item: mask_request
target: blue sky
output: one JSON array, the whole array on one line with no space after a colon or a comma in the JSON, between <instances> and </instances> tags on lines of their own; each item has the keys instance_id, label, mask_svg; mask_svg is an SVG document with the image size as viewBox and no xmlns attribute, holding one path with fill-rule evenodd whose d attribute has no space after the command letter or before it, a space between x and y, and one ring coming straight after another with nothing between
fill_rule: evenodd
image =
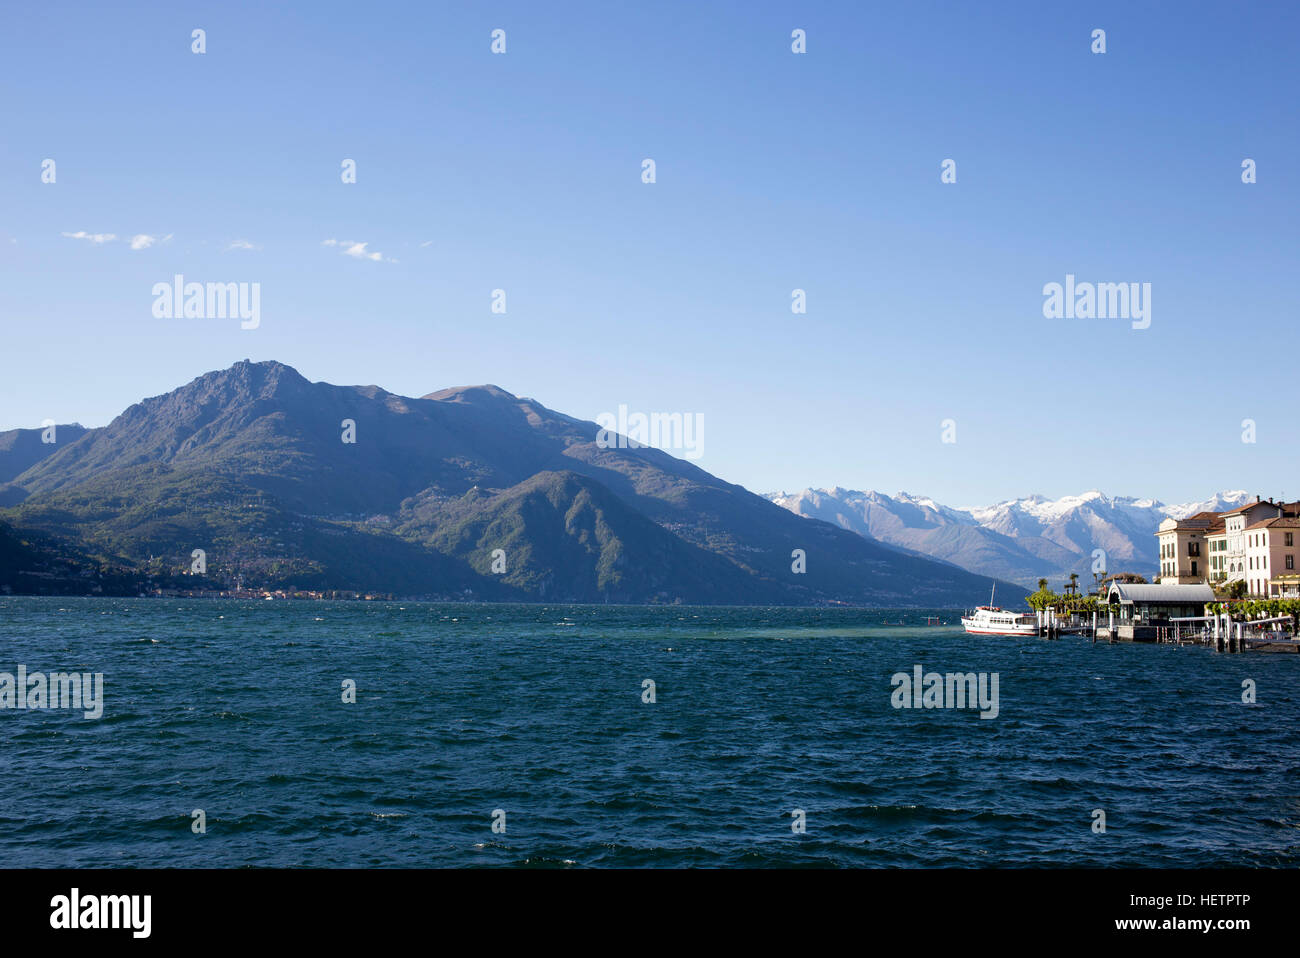
<instances>
[{"instance_id":1,"label":"blue sky","mask_svg":"<svg viewBox=\"0 0 1300 958\"><path fill-rule=\"evenodd\" d=\"M1297 341L1300 8L1294 4L540 3L462 4L58 4L10 6L0 44L0 428L72 421L101 426L133 402L244 358L284 360L313 380L380 385L406 395L486 381L584 419L618 409L696 413L704 419L703 468L758 491L832 485L928 494L956 506L1087 490L1188 501L1225 487L1300 496L1300 446L1289 362L1260 363ZM1140 331L1121 319L1044 319L1042 287L1070 273L1082 281L1151 283L1151 327ZM179 273L194 281L261 283L261 327L220 319L155 319L151 287ZM348 255L327 239L361 243L380 260ZM807 290L808 313L791 314L792 289ZM807 54L790 52L792 29L807 31ZM490 53L492 29L506 30L507 53ZM1090 52L1092 29L1106 30L1106 54ZM1256 160L1258 183L1240 182L1245 157ZM357 161L357 183L340 182L343 159ZM192 29L205 29L207 53L191 53ZM641 183L642 159L655 159L657 183ZM940 164L955 159L957 183L940 183ZM506 314L489 312L495 288L507 292ZM57 182L41 183L43 159L56 160ZM956 420L956 443L941 443L942 420ZM1245 418L1256 421L1257 442L1241 442ZM105 243L63 234L116 234Z\"/></svg>"}]
</instances>

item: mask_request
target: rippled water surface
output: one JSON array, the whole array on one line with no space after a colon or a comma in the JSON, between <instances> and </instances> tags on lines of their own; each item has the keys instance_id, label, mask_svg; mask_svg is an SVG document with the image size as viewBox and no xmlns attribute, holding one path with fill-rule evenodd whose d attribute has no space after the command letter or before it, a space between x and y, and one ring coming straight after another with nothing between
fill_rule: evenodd
<instances>
[{"instance_id":1,"label":"rippled water surface","mask_svg":"<svg viewBox=\"0 0 1300 958\"><path fill-rule=\"evenodd\" d=\"M842 610L0 598L1 670L103 672L105 715L95 722L70 711L0 711L0 865L9 866L733 866L1294 866L1300 863L1300 655L1220 655L1200 649L964 636L958 627L925 627L925 613ZM927 671L998 673L1000 714L983 721L975 710L894 709L891 676L920 664ZM791 832L792 809L806 812L806 834ZM207 834L190 830L194 809L206 812ZM340 701L346 679L357 682L356 705ZM1242 704L1244 679L1256 684L1258 704ZM1106 834L1092 831L1094 808L1106 811ZM657 702L642 702L644 679L655 681ZM490 829L495 809L505 810L505 833Z\"/></svg>"}]
</instances>

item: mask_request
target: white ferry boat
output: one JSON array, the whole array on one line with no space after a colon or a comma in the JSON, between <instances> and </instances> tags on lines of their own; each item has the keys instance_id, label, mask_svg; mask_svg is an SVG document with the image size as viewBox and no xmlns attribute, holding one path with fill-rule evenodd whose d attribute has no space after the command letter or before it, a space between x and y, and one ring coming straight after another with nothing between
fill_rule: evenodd
<instances>
[{"instance_id":1,"label":"white ferry boat","mask_svg":"<svg viewBox=\"0 0 1300 958\"><path fill-rule=\"evenodd\" d=\"M1038 635L1038 624L1036 616L1031 613L1019 613L1008 611L992 605L994 593L990 593L990 605L979 607L971 615L960 618L966 633L986 635L1033 636Z\"/></svg>"}]
</instances>

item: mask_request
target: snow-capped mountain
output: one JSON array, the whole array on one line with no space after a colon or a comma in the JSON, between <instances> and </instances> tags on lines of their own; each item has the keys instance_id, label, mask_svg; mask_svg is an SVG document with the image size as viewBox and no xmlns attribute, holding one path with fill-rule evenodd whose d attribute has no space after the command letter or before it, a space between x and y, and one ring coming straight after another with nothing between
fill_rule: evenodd
<instances>
[{"instance_id":1,"label":"snow-capped mountain","mask_svg":"<svg viewBox=\"0 0 1300 958\"><path fill-rule=\"evenodd\" d=\"M1222 512L1241 505L1250 500L1250 496L1243 490L1220 492L1208 500L1197 502L1162 507L1166 515L1179 519L1183 519L1200 512L1208 511L1215 512Z\"/></svg>"},{"instance_id":2,"label":"snow-capped mountain","mask_svg":"<svg viewBox=\"0 0 1300 958\"><path fill-rule=\"evenodd\" d=\"M766 497L797 514L829 521L865 536L951 562L969 570L1033 586L1044 577L1056 587L1073 572L1085 583L1092 583L1093 551L1104 550L1108 572L1135 572L1150 577L1158 568L1158 548L1154 533L1165 517L1185 518L1201 511L1224 511L1248 500L1246 491L1223 491L1203 501L1169 505L1151 498L1109 497L1097 490L1053 500L1038 496L1009 500L985 507L959 508L945 506L928 497L900 493L893 497L872 491L863 492L835 487L791 494L775 493Z\"/></svg>"}]
</instances>

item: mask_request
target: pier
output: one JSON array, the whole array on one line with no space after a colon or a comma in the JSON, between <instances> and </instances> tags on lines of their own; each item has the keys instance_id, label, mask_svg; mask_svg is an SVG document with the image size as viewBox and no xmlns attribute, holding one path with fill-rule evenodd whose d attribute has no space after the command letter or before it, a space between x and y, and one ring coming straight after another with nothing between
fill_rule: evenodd
<instances>
[{"instance_id":1,"label":"pier","mask_svg":"<svg viewBox=\"0 0 1300 958\"><path fill-rule=\"evenodd\" d=\"M1213 614L1204 614L1216 601L1212 588L1204 584L1134 584L1113 582L1106 596L1106 612L1092 611L1090 624L1077 613L1063 621L1050 609L1038 613L1041 635L1051 638L1064 634L1090 634L1094 642L1140 642L1208 647L1223 653L1253 652L1300 653L1300 638L1296 632L1294 616L1284 615L1253 619L1236 619L1221 606L1214 606Z\"/></svg>"}]
</instances>

